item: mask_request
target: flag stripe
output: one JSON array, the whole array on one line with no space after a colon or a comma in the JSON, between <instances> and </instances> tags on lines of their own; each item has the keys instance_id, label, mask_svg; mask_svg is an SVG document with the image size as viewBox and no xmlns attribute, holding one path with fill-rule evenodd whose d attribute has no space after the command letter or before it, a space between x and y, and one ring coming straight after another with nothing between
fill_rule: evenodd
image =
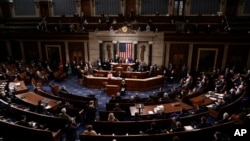
<instances>
[{"instance_id":1,"label":"flag stripe","mask_svg":"<svg viewBox=\"0 0 250 141\"><path fill-rule=\"evenodd\" d=\"M131 43L119 43L119 51L118 56L121 58L126 59L128 57L132 56L132 54L133 44Z\"/></svg>"}]
</instances>

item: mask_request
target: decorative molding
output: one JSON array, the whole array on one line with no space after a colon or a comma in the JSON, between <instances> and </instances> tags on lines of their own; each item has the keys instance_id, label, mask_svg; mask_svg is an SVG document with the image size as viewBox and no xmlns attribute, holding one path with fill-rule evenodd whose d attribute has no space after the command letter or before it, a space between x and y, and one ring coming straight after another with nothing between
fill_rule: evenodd
<instances>
[{"instance_id":1,"label":"decorative molding","mask_svg":"<svg viewBox=\"0 0 250 141\"><path fill-rule=\"evenodd\" d=\"M130 30L132 29L126 26L124 26L122 27L115 32L116 33L125 33L134 34L137 33L133 30Z\"/></svg>"},{"instance_id":2,"label":"decorative molding","mask_svg":"<svg viewBox=\"0 0 250 141\"><path fill-rule=\"evenodd\" d=\"M133 44L138 44L138 41L133 41Z\"/></svg>"},{"instance_id":3,"label":"decorative molding","mask_svg":"<svg viewBox=\"0 0 250 141\"><path fill-rule=\"evenodd\" d=\"M148 44L152 45L153 43L153 41L149 41Z\"/></svg>"},{"instance_id":4,"label":"decorative molding","mask_svg":"<svg viewBox=\"0 0 250 141\"><path fill-rule=\"evenodd\" d=\"M113 44L117 44L117 41L113 40L115 41L112 41Z\"/></svg>"},{"instance_id":5,"label":"decorative molding","mask_svg":"<svg viewBox=\"0 0 250 141\"><path fill-rule=\"evenodd\" d=\"M102 40L98 40L99 45L100 44L104 42Z\"/></svg>"}]
</instances>

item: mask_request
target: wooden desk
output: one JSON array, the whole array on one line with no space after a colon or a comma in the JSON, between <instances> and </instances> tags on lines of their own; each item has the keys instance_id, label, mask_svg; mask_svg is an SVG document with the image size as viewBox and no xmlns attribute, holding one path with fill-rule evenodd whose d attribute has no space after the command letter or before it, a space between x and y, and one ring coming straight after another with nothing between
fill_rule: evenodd
<instances>
[{"instance_id":1,"label":"wooden desk","mask_svg":"<svg viewBox=\"0 0 250 141\"><path fill-rule=\"evenodd\" d=\"M203 95L202 95L189 99L193 106L196 106L201 105L202 106L212 104L214 101L207 97Z\"/></svg>"},{"instance_id":2,"label":"wooden desk","mask_svg":"<svg viewBox=\"0 0 250 141\"><path fill-rule=\"evenodd\" d=\"M115 95L116 97L118 91L119 92L120 92L120 88L119 85L106 85L106 95L109 96Z\"/></svg>"},{"instance_id":3,"label":"wooden desk","mask_svg":"<svg viewBox=\"0 0 250 141\"><path fill-rule=\"evenodd\" d=\"M114 67L112 68L122 67L122 70L126 70L128 66L129 66L134 69L134 63L112 63L110 64Z\"/></svg>"},{"instance_id":4,"label":"wooden desk","mask_svg":"<svg viewBox=\"0 0 250 141\"><path fill-rule=\"evenodd\" d=\"M18 98L20 100L33 106L36 106L38 103L38 101L42 101L42 102L44 105L46 109L56 109L61 102L56 100L44 97L33 92L26 92L28 93L24 93L16 95L15 94L16 98Z\"/></svg>"},{"instance_id":5,"label":"wooden desk","mask_svg":"<svg viewBox=\"0 0 250 141\"><path fill-rule=\"evenodd\" d=\"M167 113L172 113L179 112L181 108L183 108L187 110L189 110L193 109L193 107L184 103L180 101L179 101L172 103L162 104L164 107L164 112ZM155 114L157 113L154 113L154 108L158 105L147 105L149 106L144 106L144 107L141 111L141 115L150 115L149 112L152 111L154 115ZM131 106L130 109L131 116L133 116L136 114L134 113L140 111L134 106Z\"/></svg>"},{"instance_id":6,"label":"wooden desk","mask_svg":"<svg viewBox=\"0 0 250 141\"><path fill-rule=\"evenodd\" d=\"M26 86L24 81L18 81L16 82L11 82L9 83L9 87L10 91L14 94L18 94L28 92L28 88Z\"/></svg>"},{"instance_id":7,"label":"wooden desk","mask_svg":"<svg viewBox=\"0 0 250 141\"><path fill-rule=\"evenodd\" d=\"M155 89L163 86L163 76L161 75L159 75L157 76L143 79L139 79L125 78L125 81L127 85L127 90L138 91L145 91ZM107 82L108 85L118 85L120 86L122 79L120 78L112 78L110 79L106 77L95 77L91 75L89 75L84 77L84 84L86 87L93 88L103 88L103 82Z\"/></svg>"}]
</instances>

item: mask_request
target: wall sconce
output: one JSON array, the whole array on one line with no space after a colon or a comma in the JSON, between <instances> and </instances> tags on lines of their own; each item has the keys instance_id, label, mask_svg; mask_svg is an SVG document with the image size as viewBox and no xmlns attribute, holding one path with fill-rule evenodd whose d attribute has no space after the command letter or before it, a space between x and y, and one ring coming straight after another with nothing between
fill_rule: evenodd
<instances>
[{"instance_id":1,"label":"wall sconce","mask_svg":"<svg viewBox=\"0 0 250 141\"><path fill-rule=\"evenodd\" d=\"M76 3L78 7L80 7L81 1L82 0L75 0Z\"/></svg>"}]
</instances>

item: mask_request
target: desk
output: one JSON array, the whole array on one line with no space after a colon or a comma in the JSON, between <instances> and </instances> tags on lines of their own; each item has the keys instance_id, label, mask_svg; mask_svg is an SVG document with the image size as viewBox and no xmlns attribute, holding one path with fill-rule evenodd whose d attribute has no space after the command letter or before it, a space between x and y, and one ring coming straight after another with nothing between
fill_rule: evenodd
<instances>
[{"instance_id":1,"label":"desk","mask_svg":"<svg viewBox=\"0 0 250 141\"><path fill-rule=\"evenodd\" d=\"M119 85L106 85L106 95L109 96L115 95L116 97L118 91L119 92L120 92L120 88Z\"/></svg>"},{"instance_id":2,"label":"desk","mask_svg":"<svg viewBox=\"0 0 250 141\"><path fill-rule=\"evenodd\" d=\"M112 68L122 67L122 69L123 71L127 69L128 65L129 66L134 69L134 63L112 63L110 64L114 67Z\"/></svg>"},{"instance_id":3,"label":"desk","mask_svg":"<svg viewBox=\"0 0 250 141\"><path fill-rule=\"evenodd\" d=\"M14 94L18 94L28 92L28 89L25 84L24 81L18 81L16 82L11 82L9 83L9 87L10 91Z\"/></svg>"},{"instance_id":4,"label":"desk","mask_svg":"<svg viewBox=\"0 0 250 141\"><path fill-rule=\"evenodd\" d=\"M181 108L183 108L187 110L189 110L193 109L193 107L184 103L180 101L179 101L172 103L162 104L164 107L164 112L169 114L172 113L179 112ZM149 106L144 106L144 107L141 111L141 115L145 116L143 115L157 114L155 113L154 112L154 108L159 105L147 105ZM131 106L130 109L131 116L133 116L136 114L134 113L140 111L134 106ZM154 113L149 113L152 112Z\"/></svg>"},{"instance_id":5,"label":"desk","mask_svg":"<svg viewBox=\"0 0 250 141\"><path fill-rule=\"evenodd\" d=\"M61 102L56 100L44 97L33 92L26 92L28 93L24 93L15 95L16 97L17 98L22 101L33 106L36 106L38 103L38 101L42 101L43 104L46 104L44 105L46 109L56 109Z\"/></svg>"},{"instance_id":6,"label":"desk","mask_svg":"<svg viewBox=\"0 0 250 141\"><path fill-rule=\"evenodd\" d=\"M127 85L127 90L136 91L145 91L155 89L163 86L163 77L162 75L158 75L158 76L143 79L139 79L125 78L125 81ZM103 82L107 82L108 85L121 85L122 79L120 78L112 78L110 79L106 77L95 77L91 75L88 75L84 77L84 81L83 81L85 86L91 88L103 88Z\"/></svg>"},{"instance_id":7,"label":"desk","mask_svg":"<svg viewBox=\"0 0 250 141\"><path fill-rule=\"evenodd\" d=\"M202 106L212 104L214 101L207 97L203 95L201 95L190 99L190 101L194 107L195 106L201 105Z\"/></svg>"}]
</instances>

